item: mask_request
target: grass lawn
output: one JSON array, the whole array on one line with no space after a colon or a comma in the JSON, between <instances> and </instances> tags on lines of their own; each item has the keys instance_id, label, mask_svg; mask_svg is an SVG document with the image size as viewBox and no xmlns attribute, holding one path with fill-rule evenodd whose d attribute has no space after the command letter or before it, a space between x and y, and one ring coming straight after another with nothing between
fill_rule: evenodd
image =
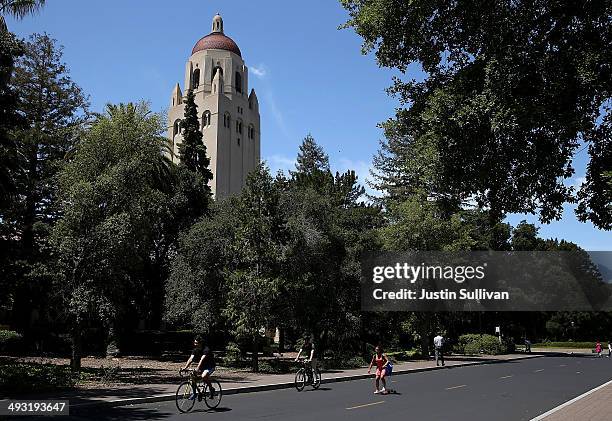
<instances>
[{"instance_id":1,"label":"grass lawn","mask_svg":"<svg viewBox=\"0 0 612 421\"><path fill-rule=\"evenodd\" d=\"M579 342L568 341L564 342L552 342L536 343L532 344L532 347L543 348L562 348L591 349L595 348L596 341L586 342ZM607 342L601 342L602 349L606 349L608 344Z\"/></svg>"}]
</instances>

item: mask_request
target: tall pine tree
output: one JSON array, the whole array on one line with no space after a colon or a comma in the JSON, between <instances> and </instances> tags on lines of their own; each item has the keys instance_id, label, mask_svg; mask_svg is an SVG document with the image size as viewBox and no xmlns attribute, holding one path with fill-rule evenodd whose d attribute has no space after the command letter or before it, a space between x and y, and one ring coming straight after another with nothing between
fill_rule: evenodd
<instances>
[{"instance_id":1,"label":"tall pine tree","mask_svg":"<svg viewBox=\"0 0 612 421\"><path fill-rule=\"evenodd\" d=\"M311 175L315 172L330 172L329 160L328 156L320 145L318 145L312 135L308 134L303 140L298 154L296 166L296 172L299 173Z\"/></svg>"},{"instance_id":2,"label":"tall pine tree","mask_svg":"<svg viewBox=\"0 0 612 421\"><path fill-rule=\"evenodd\" d=\"M179 146L179 153L181 164L188 169L201 175L207 187L214 176L209 168L210 160L207 156L206 146L204 144L198 116L197 107L193 90L189 90L186 96L184 118L181 124L183 137L182 143Z\"/></svg>"},{"instance_id":3,"label":"tall pine tree","mask_svg":"<svg viewBox=\"0 0 612 421\"><path fill-rule=\"evenodd\" d=\"M37 308L42 322L48 302L47 296L54 273L50 266L49 231L59 217L57 202L57 174L65 164L67 154L74 149L87 116L87 100L80 87L70 78L68 68L62 61L62 49L46 34L34 34L25 42L24 55L16 61L14 75L11 81L11 88L18 97L18 110L24 121L23 125L12 133L16 142L18 171L15 178L15 196L2 218L9 230L6 237L12 239L13 245L15 274L13 279L12 298L12 316L14 325L28 333L28 329L46 329L42 326L30 326L31 312Z\"/></svg>"}]
</instances>

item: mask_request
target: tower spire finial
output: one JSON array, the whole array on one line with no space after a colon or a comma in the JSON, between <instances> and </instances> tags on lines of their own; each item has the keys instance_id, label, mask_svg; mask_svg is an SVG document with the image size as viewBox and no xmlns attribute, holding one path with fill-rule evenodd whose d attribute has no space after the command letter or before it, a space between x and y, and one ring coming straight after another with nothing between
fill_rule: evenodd
<instances>
[{"instance_id":1,"label":"tower spire finial","mask_svg":"<svg viewBox=\"0 0 612 421\"><path fill-rule=\"evenodd\" d=\"M214 17L212 23L212 33L222 33L224 32L223 27L223 20L220 14L218 12Z\"/></svg>"}]
</instances>

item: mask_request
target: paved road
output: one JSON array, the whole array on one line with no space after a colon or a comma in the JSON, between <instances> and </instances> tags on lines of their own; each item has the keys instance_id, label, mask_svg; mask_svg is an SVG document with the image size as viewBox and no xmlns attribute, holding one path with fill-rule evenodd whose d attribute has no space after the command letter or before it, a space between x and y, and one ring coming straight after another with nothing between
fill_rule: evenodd
<instances>
[{"instance_id":1,"label":"paved road","mask_svg":"<svg viewBox=\"0 0 612 421\"><path fill-rule=\"evenodd\" d=\"M374 395L372 381L366 380L325 384L317 391L298 392L292 389L225 396L218 411L205 411L203 403L198 404L191 414L178 414L173 401L116 408L72 411L74 419L199 420L348 420L354 421L378 419L477 420L528 420L592 388L612 379L612 359L584 357L547 357L528 360L400 375L393 377L391 385L399 393L385 396Z\"/></svg>"}]
</instances>

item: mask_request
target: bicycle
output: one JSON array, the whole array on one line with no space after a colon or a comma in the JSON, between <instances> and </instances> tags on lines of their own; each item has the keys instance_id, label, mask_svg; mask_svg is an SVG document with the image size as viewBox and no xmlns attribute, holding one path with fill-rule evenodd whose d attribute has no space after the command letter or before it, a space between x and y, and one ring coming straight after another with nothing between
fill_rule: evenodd
<instances>
[{"instance_id":1,"label":"bicycle","mask_svg":"<svg viewBox=\"0 0 612 421\"><path fill-rule=\"evenodd\" d=\"M222 387L218 380L211 378L210 381L214 389L211 391L207 383L206 385L199 374L194 370L181 370L179 372L180 377L185 377L183 373L189 373L189 379L181 383L178 387L176 393L176 405L179 412L184 413L189 412L193 409L196 400L201 401L203 397L205 403L208 408L213 409L217 408L222 398Z\"/></svg>"},{"instance_id":2,"label":"bicycle","mask_svg":"<svg viewBox=\"0 0 612 421\"><path fill-rule=\"evenodd\" d=\"M319 369L316 367L313 368L311 364L306 359L301 361L302 366L297 372L295 378L295 386L298 391L302 391L306 385L311 385L315 390L319 388L321 383L321 375Z\"/></svg>"}]
</instances>

